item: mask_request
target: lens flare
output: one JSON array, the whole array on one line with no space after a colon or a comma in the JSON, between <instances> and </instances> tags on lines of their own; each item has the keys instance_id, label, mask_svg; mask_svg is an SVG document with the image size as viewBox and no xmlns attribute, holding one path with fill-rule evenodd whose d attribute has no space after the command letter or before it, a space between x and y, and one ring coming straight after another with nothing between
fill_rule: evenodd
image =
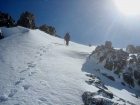
<instances>
[{"instance_id":1,"label":"lens flare","mask_svg":"<svg viewBox=\"0 0 140 105\"><path fill-rule=\"evenodd\" d=\"M120 11L127 15L136 15L140 14L140 0L115 0L115 2L117 6Z\"/></svg>"}]
</instances>

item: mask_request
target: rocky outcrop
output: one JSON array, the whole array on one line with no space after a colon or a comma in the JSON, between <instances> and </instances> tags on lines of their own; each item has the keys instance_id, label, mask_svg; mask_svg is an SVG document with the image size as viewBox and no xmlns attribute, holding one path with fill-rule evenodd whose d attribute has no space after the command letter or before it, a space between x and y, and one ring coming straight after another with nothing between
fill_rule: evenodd
<instances>
[{"instance_id":1,"label":"rocky outcrop","mask_svg":"<svg viewBox=\"0 0 140 105\"><path fill-rule=\"evenodd\" d=\"M113 93L108 90L103 89L99 89L101 90L98 90L98 94L106 94L107 97L108 95L111 100L113 97Z\"/></svg>"},{"instance_id":2,"label":"rocky outcrop","mask_svg":"<svg viewBox=\"0 0 140 105\"><path fill-rule=\"evenodd\" d=\"M134 77L136 80L140 80L140 72L136 70L134 70Z\"/></svg>"},{"instance_id":3,"label":"rocky outcrop","mask_svg":"<svg viewBox=\"0 0 140 105\"><path fill-rule=\"evenodd\" d=\"M26 11L26 12L21 14L20 18L17 22L17 26L18 25L31 29L35 29L36 28L35 21L35 15L31 13Z\"/></svg>"},{"instance_id":4,"label":"rocky outcrop","mask_svg":"<svg viewBox=\"0 0 140 105\"><path fill-rule=\"evenodd\" d=\"M108 88L104 88L104 83L100 80L101 79L93 74L87 74L85 75L89 77L92 78L87 81L85 81L89 84L95 86L98 90L99 88L99 90L92 92L87 91L82 94L82 98L84 105L127 105L125 104L130 105L135 105L134 103L130 102L119 97L111 92ZM135 98L139 98L140 97L135 94L132 95L137 97ZM121 84L125 86L125 83L124 82ZM108 75L104 73L103 75L106 76ZM114 103L113 99L117 100ZM99 70L97 69L96 69L97 71ZM123 104L118 104L121 103Z\"/></svg>"},{"instance_id":5,"label":"rocky outcrop","mask_svg":"<svg viewBox=\"0 0 140 105\"><path fill-rule=\"evenodd\" d=\"M110 49L112 46L112 42L110 41L106 41L105 44L105 48Z\"/></svg>"},{"instance_id":6,"label":"rocky outcrop","mask_svg":"<svg viewBox=\"0 0 140 105\"><path fill-rule=\"evenodd\" d=\"M99 51L101 48L101 46L97 46L95 49L95 51Z\"/></svg>"},{"instance_id":7,"label":"rocky outcrop","mask_svg":"<svg viewBox=\"0 0 140 105\"><path fill-rule=\"evenodd\" d=\"M105 68L112 71L113 67L113 62L109 62L108 60L110 59L107 59L105 64L104 67Z\"/></svg>"},{"instance_id":8,"label":"rocky outcrop","mask_svg":"<svg viewBox=\"0 0 140 105\"><path fill-rule=\"evenodd\" d=\"M16 22L9 14L0 12L0 27L6 26L7 27L11 27L16 26Z\"/></svg>"},{"instance_id":9,"label":"rocky outcrop","mask_svg":"<svg viewBox=\"0 0 140 105\"><path fill-rule=\"evenodd\" d=\"M122 82L120 83L124 86L126 86L124 82Z\"/></svg>"},{"instance_id":10,"label":"rocky outcrop","mask_svg":"<svg viewBox=\"0 0 140 105\"><path fill-rule=\"evenodd\" d=\"M84 105L109 105L107 104L112 105L117 105L117 103L114 103L114 102L104 98L97 98L93 97L98 93L86 92L84 92L83 96L82 94L82 99L84 103Z\"/></svg>"},{"instance_id":11,"label":"rocky outcrop","mask_svg":"<svg viewBox=\"0 0 140 105\"><path fill-rule=\"evenodd\" d=\"M139 53L140 53L140 46L136 46L136 52Z\"/></svg>"},{"instance_id":12,"label":"rocky outcrop","mask_svg":"<svg viewBox=\"0 0 140 105\"><path fill-rule=\"evenodd\" d=\"M136 47L135 49L134 45L128 45L126 49L127 52L130 53L136 53Z\"/></svg>"},{"instance_id":13,"label":"rocky outcrop","mask_svg":"<svg viewBox=\"0 0 140 105\"><path fill-rule=\"evenodd\" d=\"M50 26L48 26L45 24L43 25L38 28L42 31L43 31L48 34L55 36L56 32L54 27Z\"/></svg>"},{"instance_id":14,"label":"rocky outcrop","mask_svg":"<svg viewBox=\"0 0 140 105\"><path fill-rule=\"evenodd\" d=\"M40 30L46 32L44 33L49 33L49 29L47 25L45 24L39 27Z\"/></svg>"},{"instance_id":15,"label":"rocky outcrop","mask_svg":"<svg viewBox=\"0 0 140 105\"><path fill-rule=\"evenodd\" d=\"M131 74L125 73L124 72L123 77L124 81L130 85L130 86L134 87L134 80L131 76Z\"/></svg>"},{"instance_id":16,"label":"rocky outcrop","mask_svg":"<svg viewBox=\"0 0 140 105\"><path fill-rule=\"evenodd\" d=\"M51 26L47 26L49 27L49 34L51 35L55 35L56 33L55 28Z\"/></svg>"},{"instance_id":17,"label":"rocky outcrop","mask_svg":"<svg viewBox=\"0 0 140 105\"><path fill-rule=\"evenodd\" d=\"M96 74L95 71L96 71L98 75L99 73L111 80L113 81L117 80L115 75L113 73L117 74L120 81L121 79L120 84L121 84L132 89L139 89L140 83L140 53L130 54L122 49L113 49L111 46L111 43L109 46L111 47L107 47L108 45L106 44L106 48L104 45L98 46L95 49L88 57L94 59L94 62L97 62L98 65L104 65L104 67L105 69L97 68L93 70L95 70L94 73ZM122 101L123 104L121 105L125 105L126 103L129 105L134 105L134 104L121 98L120 98L112 93L114 91L110 92L109 90L101 80L102 79L97 79L96 75L88 74L87 76L92 78L88 79L90 80L84 81L90 85L92 85L99 89L96 93L95 90L92 94L92 92L85 92L82 96L82 100L83 98L84 105L109 105L120 105L117 103L115 103L110 100L110 99L114 99L118 98L116 102L118 101ZM129 50L129 51L134 53L135 50L133 45L128 48ZM137 98L139 98L139 96L135 94L133 95ZM105 71L106 69L109 70L110 70L110 73ZM98 97L98 95L102 96L103 98ZM137 48L138 50L138 47Z\"/></svg>"},{"instance_id":18,"label":"rocky outcrop","mask_svg":"<svg viewBox=\"0 0 140 105\"><path fill-rule=\"evenodd\" d=\"M139 79L138 84L140 87L140 81Z\"/></svg>"},{"instance_id":19,"label":"rocky outcrop","mask_svg":"<svg viewBox=\"0 0 140 105\"><path fill-rule=\"evenodd\" d=\"M138 84L139 86L140 84L140 54L138 53L134 54L130 54L127 52L121 49L117 50L119 49L112 49L114 48L109 49L102 45L103 46L97 46L95 50L89 55L89 59L91 57L93 57L94 60L97 60L98 63L97 64L101 63L103 64L105 69L109 70L118 76L118 78L122 79L122 82L125 81L125 84L129 84L127 85L132 88L136 88ZM131 52L133 52L135 51L135 47L133 45L129 45L127 49L128 50ZM115 81L114 77L111 75L104 75L103 73L105 72L101 73L108 78L109 79L113 81Z\"/></svg>"},{"instance_id":20,"label":"rocky outcrop","mask_svg":"<svg viewBox=\"0 0 140 105\"><path fill-rule=\"evenodd\" d=\"M104 89L108 90L108 89L100 79L100 78L92 74L87 74L85 75L89 77L92 78L87 81L84 81L90 85L93 85L100 89Z\"/></svg>"},{"instance_id":21,"label":"rocky outcrop","mask_svg":"<svg viewBox=\"0 0 140 105\"><path fill-rule=\"evenodd\" d=\"M4 38L4 37L0 28L0 39Z\"/></svg>"},{"instance_id":22,"label":"rocky outcrop","mask_svg":"<svg viewBox=\"0 0 140 105\"><path fill-rule=\"evenodd\" d=\"M126 49L127 52L130 53L140 53L140 46L136 46L136 47L133 45L128 45Z\"/></svg>"}]
</instances>

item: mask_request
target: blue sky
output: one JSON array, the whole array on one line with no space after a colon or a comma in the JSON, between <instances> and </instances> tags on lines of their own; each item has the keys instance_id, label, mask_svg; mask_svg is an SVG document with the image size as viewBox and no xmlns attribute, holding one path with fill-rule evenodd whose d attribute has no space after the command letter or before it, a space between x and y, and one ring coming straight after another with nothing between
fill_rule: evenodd
<instances>
[{"instance_id":1,"label":"blue sky","mask_svg":"<svg viewBox=\"0 0 140 105\"><path fill-rule=\"evenodd\" d=\"M55 27L56 31L56 33L62 37L64 37L64 36L66 32L70 32L71 38L71 40L78 43L87 45L90 44L95 45L99 45L104 44L106 40L111 41L112 41L113 45L113 47L121 47L121 48L125 47L129 44L138 45L140 45L140 15L138 16L127 16L121 13L118 9L113 0L0 0L1 4L0 9L1 12L8 13L12 16L13 19L18 20L22 12L24 12L28 11L32 13L36 16L36 20L35 22L37 26L40 26L44 24Z\"/></svg>"}]
</instances>

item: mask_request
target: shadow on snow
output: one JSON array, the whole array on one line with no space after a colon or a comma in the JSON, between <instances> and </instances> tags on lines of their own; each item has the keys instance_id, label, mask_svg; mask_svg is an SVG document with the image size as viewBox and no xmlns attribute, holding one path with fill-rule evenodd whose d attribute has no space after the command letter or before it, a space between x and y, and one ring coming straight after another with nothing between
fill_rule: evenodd
<instances>
[{"instance_id":1,"label":"shadow on snow","mask_svg":"<svg viewBox=\"0 0 140 105\"><path fill-rule=\"evenodd\" d=\"M109 87L113 87L120 90L124 90L124 89L131 93L134 93L138 95L139 96L140 96L140 92L137 91L139 90L136 90L132 89L127 86L124 86L120 83L122 82L113 81L107 78L100 73L95 71L94 69L103 69L100 64L97 64L97 61L95 61L87 57L86 60L86 62L82 65L82 69L81 70L88 73L89 75L89 73L92 74L93 74L100 78L101 80L105 85L105 86ZM105 68L104 70L106 70ZM123 83L123 80L122 81Z\"/></svg>"}]
</instances>

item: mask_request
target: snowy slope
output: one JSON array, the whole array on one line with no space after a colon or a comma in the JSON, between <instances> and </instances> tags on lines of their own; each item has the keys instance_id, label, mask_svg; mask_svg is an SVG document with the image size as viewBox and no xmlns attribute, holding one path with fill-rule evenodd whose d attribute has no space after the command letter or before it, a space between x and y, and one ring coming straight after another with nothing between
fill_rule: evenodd
<instances>
[{"instance_id":1,"label":"snowy slope","mask_svg":"<svg viewBox=\"0 0 140 105\"><path fill-rule=\"evenodd\" d=\"M140 95L138 90L133 90L129 88L122 86L120 83L114 82L106 78L99 73L93 70L98 68L102 70L104 69L102 64L97 64L97 62L92 59L88 58L89 54L96 48L94 47L90 47L71 42L69 46L64 46L64 40L62 39L51 36L41 31L37 30L32 30L21 27L16 27L12 28L1 28L3 33L6 38L0 40L0 85L0 105L84 105L81 96L86 91L97 92L98 88L92 85L87 84L85 81L89 79L89 78L86 74L92 73L100 77L106 85L110 90L112 92L116 95L135 104L140 103L140 99L138 99L132 96L131 93L137 93ZM114 97L113 101L118 101ZM101 94L99 97L103 97Z\"/></svg>"}]
</instances>

